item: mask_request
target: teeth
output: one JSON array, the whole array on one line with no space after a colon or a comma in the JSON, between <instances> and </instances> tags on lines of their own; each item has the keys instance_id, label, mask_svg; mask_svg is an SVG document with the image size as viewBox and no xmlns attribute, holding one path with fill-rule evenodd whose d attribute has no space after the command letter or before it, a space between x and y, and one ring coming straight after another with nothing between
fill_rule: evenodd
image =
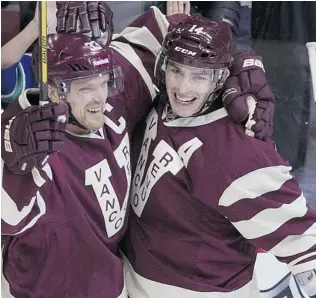
<instances>
[{"instance_id":1,"label":"teeth","mask_svg":"<svg viewBox=\"0 0 316 298\"><path fill-rule=\"evenodd\" d=\"M175 95L176 98L180 103L185 104L189 104L193 102L196 98L194 96L193 100L191 97L191 99L180 97L176 94Z\"/></svg>"},{"instance_id":2,"label":"teeth","mask_svg":"<svg viewBox=\"0 0 316 298\"><path fill-rule=\"evenodd\" d=\"M87 111L92 113L96 113L100 111L100 108L95 108L93 109L87 109Z\"/></svg>"}]
</instances>

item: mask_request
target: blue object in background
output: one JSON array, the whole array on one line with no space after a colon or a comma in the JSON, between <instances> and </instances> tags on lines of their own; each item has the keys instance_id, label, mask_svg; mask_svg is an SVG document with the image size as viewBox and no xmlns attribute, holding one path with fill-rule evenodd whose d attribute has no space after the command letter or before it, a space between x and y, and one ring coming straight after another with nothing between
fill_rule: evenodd
<instances>
[{"instance_id":1,"label":"blue object in background","mask_svg":"<svg viewBox=\"0 0 316 298\"><path fill-rule=\"evenodd\" d=\"M5 69L1 69L1 102L3 109L11 102L17 99L19 96L25 89L38 87L32 70L32 56L29 54L25 54L19 63L17 63L10 67Z\"/></svg>"}]
</instances>

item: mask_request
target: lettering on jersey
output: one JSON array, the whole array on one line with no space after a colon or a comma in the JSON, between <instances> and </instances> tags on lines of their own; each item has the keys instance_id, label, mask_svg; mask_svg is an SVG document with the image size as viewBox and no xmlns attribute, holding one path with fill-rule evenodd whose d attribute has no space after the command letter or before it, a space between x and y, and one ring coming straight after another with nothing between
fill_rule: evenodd
<instances>
[{"instance_id":1,"label":"lettering on jersey","mask_svg":"<svg viewBox=\"0 0 316 298\"><path fill-rule=\"evenodd\" d=\"M106 116L104 116L105 118L105 124L111 128L114 132L118 134L122 134L124 131L126 127L126 122L124 118L122 117L121 117L118 119L119 125L118 125L111 120L111 119ZM105 109L107 112L111 112L113 108L109 103L106 103L105 108Z\"/></svg>"},{"instance_id":2,"label":"lettering on jersey","mask_svg":"<svg viewBox=\"0 0 316 298\"><path fill-rule=\"evenodd\" d=\"M264 71L266 70L264 69L262 61L261 61L257 59L245 59L243 63L243 69L244 67L255 66L259 67Z\"/></svg>"},{"instance_id":3,"label":"lettering on jersey","mask_svg":"<svg viewBox=\"0 0 316 298\"><path fill-rule=\"evenodd\" d=\"M192 51L176 46L175 48L175 52L176 51L186 54L193 56L197 55L195 54L197 53Z\"/></svg>"},{"instance_id":4,"label":"lettering on jersey","mask_svg":"<svg viewBox=\"0 0 316 298\"><path fill-rule=\"evenodd\" d=\"M202 142L196 137L185 143L176 151L168 144L163 140L160 141L155 148L152 154L154 157L147 169L145 176L144 174L146 165L148 158L148 154L151 143L157 137L157 130L158 116L155 110L153 109L147 118L146 130L142 146L140 157L139 157L133 181L132 194L132 207L135 213L140 217L149 197L151 191L154 186L165 173L169 172L175 175L185 166L186 167L192 155L198 148L202 146Z\"/></svg>"},{"instance_id":5,"label":"lettering on jersey","mask_svg":"<svg viewBox=\"0 0 316 298\"><path fill-rule=\"evenodd\" d=\"M140 181L144 174L145 164L146 163L151 142L155 139L157 135L157 131L158 115L154 109L152 109L147 118L146 123L146 129L140 155L138 161L135 173L134 181L137 183L137 181Z\"/></svg>"},{"instance_id":6,"label":"lettering on jersey","mask_svg":"<svg viewBox=\"0 0 316 298\"><path fill-rule=\"evenodd\" d=\"M112 173L109 165L107 159L105 159L85 171L85 185L87 186L91 185L97 198L104 218L106 231L109 238L113 236L120 231L124 224L130 191L131 179L129 135L126 133L117 149L113 152L117 163L120 168L124 168L127 184L126 194L121 208L118 198L110 180Z\"/></svg>"}]
</instances>

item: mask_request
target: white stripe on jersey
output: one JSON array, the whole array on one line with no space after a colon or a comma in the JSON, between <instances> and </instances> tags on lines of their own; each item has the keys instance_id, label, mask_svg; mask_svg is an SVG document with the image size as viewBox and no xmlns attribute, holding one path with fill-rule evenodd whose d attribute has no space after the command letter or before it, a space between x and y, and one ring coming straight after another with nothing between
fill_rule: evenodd
<instances>
[{"instance_id":1,"label":"white stripe on jersey","mask_svg":"<svg viewBox=\"0 0 316 298\"><path fill-rule=\"evenodd\" d=\"M193 117L181 118L177 118L177 119L164 122L164 125L170 127L195 127L205 125L214 122L227 116L228 114L226 108L222 108L220 109L204 115ZM165 115L164 113L163 118Z\"/></svg>"},{"instance_id":2,"label":"white stripe on jersey","mask_svg":"<svg viewBox=\"0 0 316 298\"><path fill-rule=\"evenodd\" d=\"M50 166L47 162L42 169L46 174L51 181L52 181L53 177L52 171Z\"/></svg>"},{"instance_id":3,"label":"white stripe on jersey","mask_svg":"<svg viewBox=\"0 0 316 298\"><path fill-rule=\"evenodd\" d=\"M33 179L35 183L38 187L40 187L45 183L45 179L41 176L37 168L33 168L31 172L32 174Z\"/></svg>"},{"instance_id":4,"label":"white stripe on jersey","mask_svg":"<svg viewBox=\"0 0 316 298\"><path fill-rule=\"evenodd\" d=\"M227 207L232 205L237 202L244 199L253 199L258 197L269 192L275 191L281 188L284 183L292 178L290 172L292 168L287 166L279 165L281 166L273 166L259 169L249 173L235 180L223 193L219 200L219 206L223 206Z\"/></svg>"},{"instance_id":5,"label":"white stripe on jersey","mask_svg":"<svg viewBox=\"0 0 316 298\"><path fill-rule=\"evenodd\" d=\"M316 266L316 261L315 259L308 262L303 263L293 266L289 266L289 268L294 275L300 273L305 272L311 270L315 270Z\"/></svg>"},{"instance_id":6,"label":"white stripe on jersey","mask_svg":"<svg viewBox=\"0 0 316 298\"><path fill-rule=\"evenodd\" d=\"M151 8L153 9L155 14L155 18L162 34L163 38L167 35L169 27L169 23L167 19L166 15L162 14L162 13L157 7L153 6Z\"/></svg>"},{"instance_id":7,"label":"white stripe on jersey","mask_svg":"<svg viewBox=\"0 0 316 298\"><path fill-rule=\"evenodd\" d=\"M302 256L292 261L288 264L291 268L292 265L292 267L305 259L315 256L316 256L316 252L311 252L313 253L309 253ZM316 267L316 266L314 267L315 269ZM306 269L305 271L307 271Z\"/></svg>"},{"instance_id":8,"label":"white stripe on jersey","mask_svg":"<svg viewBox=\"0 0 316 298\"><path fill-rule=\"evenodd\" d=\"M14 234L15 235L17 235L21 233L35 225L39 218L45 214L46 214L46 205L44 200L39 191L37 191L36 196L37 202L39 209L40 212L34 217L32 219L22 230ZM22 209L23 210L25 207ZM32 199L33 201L33 198Z\"/></svg>"},{"instance_id":9,"label":"white stripe on jersey","mask_svg":"<svg viewBox=\"0 0 316 298\"><path fill-rule=\"evenodd\" d=\"M287 257L295 255L306 251L315 245L316 245L316 223L314 223L311 227L306 230L303 234L297 235L292 235L288 236L276 245L269 251L278 257ZM315 269L316 267L315 268L311 268L311 269Z\"/></svg>"},{"instance_id":10,"label":"white stripe on jersey","mask_svg":"<svg viewBox=\"0 0 316 298\"><path fill-rule=\"evenodd\" d=\"M147 27L137 28L139 27L126 27L120 34L116 34L114 39L118 38L118 37L122 37L129 41L130 42L138 45L142 45L146 48L150 50L156 57L161 47L161 45Z\"/></svg>"},{"instance_id":11,"label":"white stripe on jersey","mask_svg":"<svg viewBox=\"0 0 316 298\"><path fill-rule=\"evenodd\" d=\"M258 213L250 219L232 223L241 234L247 239L253 239L261 237L272 233L284 224L290 220L297 217L303 217L306 213L308 209L307 209L305 197L301 194L296 200L289 204L284 204L278 208L269 208L262 211Z\"/></svg>"},{"instance_id":12,"label":"white stripe on jersey","mask_svg":"<svg viewBox=\"0 0 316 298\"><path fill-rule=\"evenodd\" d=\"M23 207L24 208L20 211L19 211L17 206L13 199L10 197L3 187L2 186L1 195L2 201L1 216L2 220L3 220L8 224L12 226L15 226L21 222L31 211L36 201L36 196L32 197L29 204Z\"/></svg>"},{"instance_id":13,"label":"white stripe on jersey","mask_svg":"<svg viewBox=\"0 0 316 298\"><path fill-rule=\"evenodd\" d=\"M247 284L241 288L234 290L230 292L199 292L191 290L154 281L141 276L134 271L131 265L125 256L123 254L124 266L124 271L127 290L130 297L134 298L155 298L170 297L193 298L259 298L260 295L255 277Z\"/></svg>"},{"instance_id":14,"label":"white stripe on jersey","mask_svg":"<svg viewBox=\"0 0 316 298\"><path fill-rule=\"evenodd\" d=\"M46 213L46 206L45 202L39 192L37 192L36 196L32 197L29 204L26 206L20 211L14 201L5 190L3 187L3 182L2 180L1 198L2 198L1 205L1 219L9 225L14 226L18 225L32 210L36 201L40 211L38 215L32 219L30 223L21 231L16 234L18 234L34 225L39 218ZM3 173L4 163L1 159L1 168L2 178L3 180Z\"/></svg>"},{"instance_id":15,"label":"white stripe on jersey","mask_svg":"<svg viewBox=\"0 0 316 298\"><path fill-rule=\"evenodd\" d=\"M25 90L19 97L18 100L20 105L22 109L26 109L26 108L31 106L30 102L28 101L27 96L26 94L30 94L31 93L35 94L39 94L39 89L33 88Z\"/></svg>"},{"instance_id":16,"label":"white stripe on jersey","mask_svg":"<svg viewBox=\"0 0 316 298\"><path fill-rule=\"evenodd\" d=\"M112 41L110 45L110 47L114 49L118 52L130 62L137 70L140 74L147 86L150 92L152 99L153 100L156 96L156 92L153 86L153 83L151 78L144 66L142 62L136 53L130 45L125 43L116 41Z\"/></svg>"}]
</instances>

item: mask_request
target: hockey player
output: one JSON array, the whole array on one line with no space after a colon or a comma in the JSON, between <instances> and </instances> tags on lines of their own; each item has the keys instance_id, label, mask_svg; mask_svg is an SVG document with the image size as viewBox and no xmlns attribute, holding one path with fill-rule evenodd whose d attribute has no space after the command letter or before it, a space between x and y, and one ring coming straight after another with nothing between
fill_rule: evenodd
<instances>
[{"instance_id":1,"label":"hockey player","mask_svg":"<svg viewBox=\"0 0 316 298\"><path fill-rule=\"evenodd\" d=\"M49 81L51 86L49 94L51 100L61 103L50 104L43 107L38 107L38 90L28 90L2 114L2 156L3 160L2 219L2 233L9 235L3 250L3 297L125 297L121 259L117 256L117 247L126 227L125 215L131 179L129 156L130 137L135 125L146 113L156 94L152 84L155 57L168 30L169 21L177 22L185 15L175 15L167 19L156 8L151 8L120 35L116 36L109 49L101 46L87 37L64 35L49 36L48 49ZM69 122L66 127L55 119L59 116L66 116L69 112L63 100L68 101L72 111ZM124 73L124 90L120 94L122 77ZM62 13L59 21L66 21ZM73 6L70 11L77 15ZM233 102L240 102L237 97Z\"/></svg>"},{"instance_id":2,"label":"hockey player","mask_svg":"<svg viewBox=\"0 0 316 298\"><path fill-rule=\"evenodd\" d=\"M243 55L237 56L231 67L233 57L232 38L227 23L216 23L195 14L185 20L167 35L156 63L156 74L159 84L160 94L146 120L140 153L132 183L131 201L132 209L129 225L123 248L126 255L126 284L130 298L191 297L226 298L255 298L260 297L254 274L254 268L258 246L272 253L282 262L287 263L290 269L309 296L316 297L316 215L307 205L302 191L290 172L291 166L282 160L270 139L263 141L247 136L243 127L232 122L221 102L238 95L231 80L226 81L230 69L241 74L239 78L247 86L250 73L257 64L257 75L252 78L259 91L253 95L260 97L268 90L263 88L259 69L263 73L261 61L257 59L249 59ZM232 87L222 94L223 88L226 82Z\"/></svg>"},{"instance_id":3,"label":"hockey player","mask_svg":"<svg viewBox=\"0 0 316 298\"><path fill-rule=\"evenodd\" d=\"M118 257L118 244L126 229L126 214L131 182L130 159L130 138L135 125L147 112L156 93L152 83L155 59L164 37L168 31L169 21L177 22L187 16L179 14L166 18L157 8L152 8L133 22L130 28L111 43L111 47L101 46L87 36L61 34L49 35L47 44L48 66L49 98L54 102L40 107L38 89L27 90L2 113L2 234L9 235L3 249L2 297L69 297L74 298L125 297L122 260ZM36 55L34 55L35 69L38 69ZM71 108L70 114L64 101L68 102ZM59 122L68 118L67 124Z\"/></svg>"}]
</instances>

